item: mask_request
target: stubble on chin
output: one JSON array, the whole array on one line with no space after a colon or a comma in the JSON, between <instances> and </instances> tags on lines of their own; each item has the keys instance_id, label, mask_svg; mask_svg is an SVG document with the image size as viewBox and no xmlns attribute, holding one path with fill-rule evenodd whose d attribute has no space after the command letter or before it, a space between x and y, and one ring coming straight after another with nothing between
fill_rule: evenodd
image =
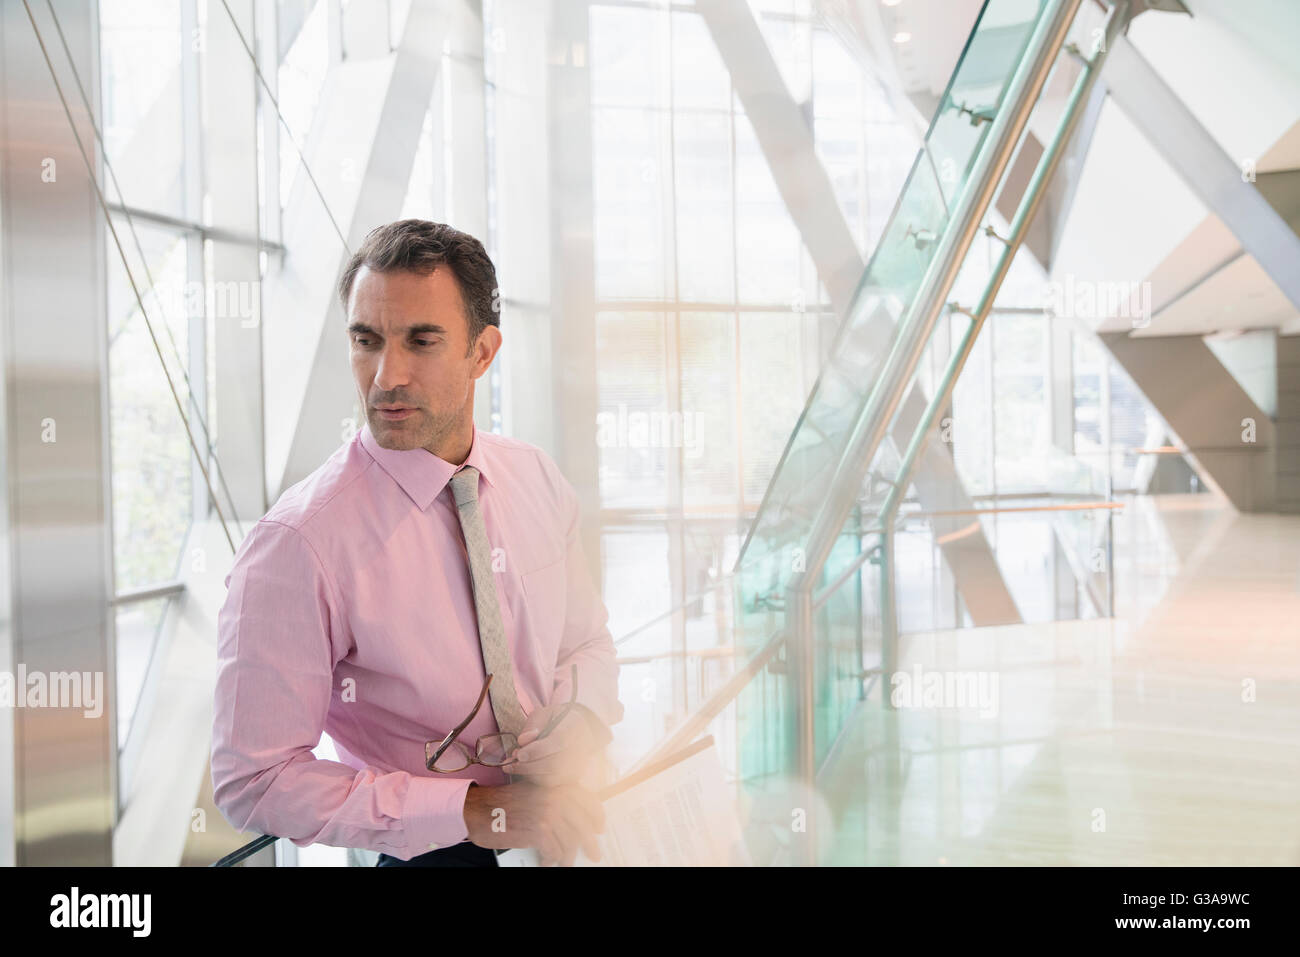
<instances>
[{"instance_id":1,"label":"stubble on chin","mask_svg":"<svg viewBox=\"0 0 1300 957\"><path fill-rule=\"evenodd\" d=\"M415 422L408 421L399 423L387 422L375 412L367 413L371 431L380 447L392 450L404 451L435 446L445 433L447 424L425 410L421 410Z\"/></svg>"},{"instance_id":2,"label":"stubble on chin","mask_svg":"<svg viewBox=\"0 0 1300 957\"><path fill-rule=\"evenodd\" d=\"M376 442L382 448L398 451L405 451L423 446L422 436L428 430L427 421L422 428L420 423L406 422L395 423L384 420L377 411L368 412L369 425Z\"/></svg>"}]
</instances>

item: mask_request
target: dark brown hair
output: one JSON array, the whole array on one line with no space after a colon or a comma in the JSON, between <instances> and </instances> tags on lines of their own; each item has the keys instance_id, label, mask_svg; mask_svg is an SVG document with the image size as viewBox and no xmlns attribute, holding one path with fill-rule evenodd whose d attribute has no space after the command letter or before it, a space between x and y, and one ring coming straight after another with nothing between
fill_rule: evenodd
<instances>
[{"instance_id":1,"label":"dark brown hair","mask_svg":"<svg viewBox=\"0 0 1300 957\"><path fill-rule=\"evenodd\" d=\"M380 226L369 232L343 272L337 291L346 312L355 276L364 265L377 272L401 270L427 275L445 264L456 278L465 307L471 347L486 325L499 326L499 296L495 268L479 240L448 225L417 219L407 219Z\"/></svg>"}]
</instances>

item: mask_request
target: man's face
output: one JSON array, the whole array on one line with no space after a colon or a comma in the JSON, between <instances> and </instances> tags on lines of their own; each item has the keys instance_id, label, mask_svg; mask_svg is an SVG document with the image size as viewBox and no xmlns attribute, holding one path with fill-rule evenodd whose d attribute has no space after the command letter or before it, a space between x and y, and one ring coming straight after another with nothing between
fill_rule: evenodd
<instances>
[{"instance_id":1,"label":"man's face","mask_svg":"<svg viewBox=\"0 0 1300 957\"><path fill-rule=\"evenodd\" d=\"M498 328L489 325L470 348L468 320L456 278L449 267L440 266L427 276L400 270L379 272L363 266L355 277L348 312L351 365L370 428L380 447L399 450L425 448L437 454L446 442L468 428L472 418L473 382L487 370L502 340Z\"/></svg>"}]
</instances>

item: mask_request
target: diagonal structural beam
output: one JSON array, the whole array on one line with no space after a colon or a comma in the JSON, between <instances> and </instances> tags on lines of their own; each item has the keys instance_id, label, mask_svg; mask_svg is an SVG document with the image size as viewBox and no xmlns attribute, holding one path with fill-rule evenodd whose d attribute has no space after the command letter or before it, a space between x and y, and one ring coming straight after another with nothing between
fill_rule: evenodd
<instances>
[{"instance_id":1,"label":"diagonal structural beam","mask_svg":"<svg viewBox=\"0 0 1300 957\"><path fill-rule=\"evenodd\" d=\"M1200 476L1221 493L1241 512L1268 511L1274 506L1274 486L1275 426L1199 336L1132 337L1125 333L1103 334L1099 337L1176 436L1176 442Z\"/></svg>"},{"instance_id":2,"label":"diagonal structural beam","mask_svg":"<svg viewBox=\"0 0 1300 957\"><path fill-rule=\"evenodd\" d=\"M438 72L443 40L461 12L463 0L413 0L401 40L393 56L343 62L336 80L327 84L306 154L328 202L330 215L347 234L345 250L319 197L298 176L285 215L285 246L294 252L269 283L264 346L266 355L294 358L266 376L267 475L269 500L311 472L344 441L347 422L359 426L341 309L333 288L349 257L370 229L399 217L407 190L422 128Z\"/></svg>"},{"instance_id":3,"label":"diagonal structural beam","mask_svg":"<svg viewBox=\"0 0 1300 957\"><path fill-rule=\"evenodd\" d=\"M1281 467L1286 455L1274 422L1258 407L1201 337L1130 337L1126 333L1102 334L1099 339L1168 425L1188 461L1205 483L1220 492L1240 511L1260 511L1283 507L1284 497L1294 484L1285 480ZM1300 239L1287 220L1287 206L1271 201L1265 190L1244 180L1240 168L1130 42L1122 38L1115 43L1093 97L1111 96L1214 215L1228 227L1243 249L1198 281L1197 286L1247 253L1254 258L1288 299L1300 309ZM1058 206L1054 250L1074 197L1072 189L1066 189ZM1077 149L1081 160L1086 154L1086 140Z\"/></svg>"},{"instance_id":4,"label":"diagonal structural beam","mask_svg":"<svg viewBox=\"0 0 1300 957\"><path fill-rule=\"evenodd\" d=\"M1174 91L1126 39L1119 38L1109 56L1104 77L1111 96L1213 214L1222 220L1288 299L1300 311L1300 238L1253 184L1245 180L1237 163L1230 157Z\"/></svg>"},{"instance_id":5,"label":"diagonal structural beam","mask_svg":"<svg viewBox=\"0 0 1300 957\"><path fill-rule=\"evenodd\" d=\"M813 138L801 108L789 92L747 3L742 0L702 0L696 5L708 27L752 125L778 189L839 315L845 315L865 266L848 227L840 211L831 182L815 152Z\"/></svg>"},{"instance_id":6,"label":"diagonal structural beam","mask_svg":"<svg viewBox=\"0 0 1300 957\"><path fill-rule=\"evenodd\" d=\"M839 316L847 316L865 266L839 207L831 182L816 153L813 136L798 104L790 94L745 0L699 0L698 5L745 109L779 191ZM959 518L933 518L934 535L975 625L1018 623L1022 620L982 529L971 530ZM914 481L923 507L928 511L968 510L973 506L963 487L950 451L933 432L928 438ZM899 415L899 425L910 439L910 425L919 421L925 407L924 397L914 388L905 400ZM893 323L886 310L877 310L872 321L880 328L871 330L883 345L890 341Z\"/></svg>"}]
</instances>

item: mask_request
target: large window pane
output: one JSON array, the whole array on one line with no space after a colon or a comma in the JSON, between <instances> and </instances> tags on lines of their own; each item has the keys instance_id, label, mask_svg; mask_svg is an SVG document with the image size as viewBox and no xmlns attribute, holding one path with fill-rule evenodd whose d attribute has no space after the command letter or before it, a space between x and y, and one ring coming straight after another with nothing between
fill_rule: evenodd
<instances>
[{"instance_id":1,"label":"large window pane","mask_svg":"<svg viewBox=\"0 0 1300 957\"><path fill-rule=\"evenodd\" d=\"M678 287L678 297L683 301L731 303L735 296L730 148L730 117L724 114L678 113L674 124Z\"/></svg>"},{"instance_id":2,"label":"large window pane","mask_svg":"<svg viewBox=\"0 0 1300 957\"><path fill-rule=\"evenodd\" d=\"M685 313L680 320L681 383L685 441L683 447L683 498L685 506L736 505L739 497L736 468L736 365L733 315Z\"/></svg>"},{"instance_id":3,"label":"large window pane","mask_svg":"<svg viewBox=\"0 0 1300 957\"><path fill-rule=\"evenodd\" d=\"M593 111L593 127L596 281L599 299L637 298L660 299L670 297L672 288L671 259L667 223L670 206L669 114L645 110L601 109Z\"/></svg>"},{"instance_id":4,"label":"large window pane","mask_svg":"<svg viewBox=\"0 0 1300 957\"><path fill-rule=\"evenodd\" d=\"M631 106L645 108L664 108L668 106L670 77L668 49L670 21L664 10L594 6L590 10L590 67L592 104L596 106Z\"/></svg>"},{"instance_id":5,"label":"large window pane","mask_svg":"<svg viewBox=\"0 0 1300 957\"><path fill-rule=\"evenodd\" d=\"M160 632L171 598L157 598L128 604L117 608L115 629L116 659L117 728L119 748L124 747L128 739Z\"/></svg>"},{"instance_id":6,"label":"large window pane","mask_svg":"<svg viewBox=\"0 0 1300 957\"><path fill-rule=\"evenodd\" d=\"M747 503L756 506L762 499L806 399L807 389L800 373L801 338L798 324L787 313L742 313L740 326L741 428L744 492Z\"/></svg>"},{"instance_id":7,"label":"large window pane","mask_svg":"<svg viewBox=\"0 0 1300 957\"><path fill-rule=\"evenodd\" d=\"M317 0L282 60L278 73L277 101L283 122L280 126L280 200L283 207L289 206L291 192L302 166L299 150L305 147L329 65L328 0Z\"/></svg>"},{"instance_id":8,"label":"large window pane","mask_svg":"<svg viewBox=\"0 0 1300 957\"><path fill-rule=\"evenodd\" d=\"M103 130L106 155L123 194L119 197L105 176L105 193L109 201L174 216L183 216L183 148L181 60L182 47L180 5L170 0L100 0Z\"/></svg>"},{"instance_id":9,"label":"large window pane","mask_svg":"<svg viewBox=\"0 0 1300 957\"><path fill-rule=\"evenodd\" d=\"M667 451L663 437L670 410L665 383L664 318L660 313L603 313L597 316L597 372L598 406L597 434L601 504L608 508L664 508L667 504L666 487Z\"/></svg>"},{"instance_id":10,"label":"large window pane","mask_svg":"<svg viewBox=\"0 0 1300 957\"><path fill-rule=\"evenodd\" d=\"M736 157L737 235L745 238L737 249L739 294L741 302L752 303L791 304L799 294L801 241L797 229L790 218L748 118L738 117L736 121Z\"/></svg>"},{"instance_id":11,"label":"large window pane","mask_svg":"<svg viewBox=\"0 0 1300 957\"><path fill-rule=\"evenodd\" d=\"M119 591L174 578L192 515L190 447L151 336L120 259L109 258L109 357L115 576ZM135 224L156 285L150 290L141 263L132 256L132 276L141 290L157 340L183 404L189 401L182 371L188 343L188 312L202 310L201 287L188 285L187 240L183 235ZM123 219L114 220L125 243L130 234Z\"/></svg>"},{"instance_id":12,"label":"large window pane","mask_svg":"<svg viewBox=\"0 0 1300 957\"><path fill-rule=\"evenodd\" d=\"M1050 443L1050 417L1046 379L1048 349L1046 318L1041 315L1002 314L995 317L995 327L991 329L995 363L995 400L997 483L1000 492L1044 490L1048 487L1047 448Z\"/></svg>"},{"instance_id":13,"label":"large window pane","mask_svg":"<svg viewBox=\"0 0 1300 957\"><path fill-rule=\"evenodd\" d=\"M707 27L701 17L693 13L678 13L673 16L672 54L673 70L672 98L674 109L707 109L725 112L730 110L731 96L730 77Z\"/></svg>"}]
</instances>

